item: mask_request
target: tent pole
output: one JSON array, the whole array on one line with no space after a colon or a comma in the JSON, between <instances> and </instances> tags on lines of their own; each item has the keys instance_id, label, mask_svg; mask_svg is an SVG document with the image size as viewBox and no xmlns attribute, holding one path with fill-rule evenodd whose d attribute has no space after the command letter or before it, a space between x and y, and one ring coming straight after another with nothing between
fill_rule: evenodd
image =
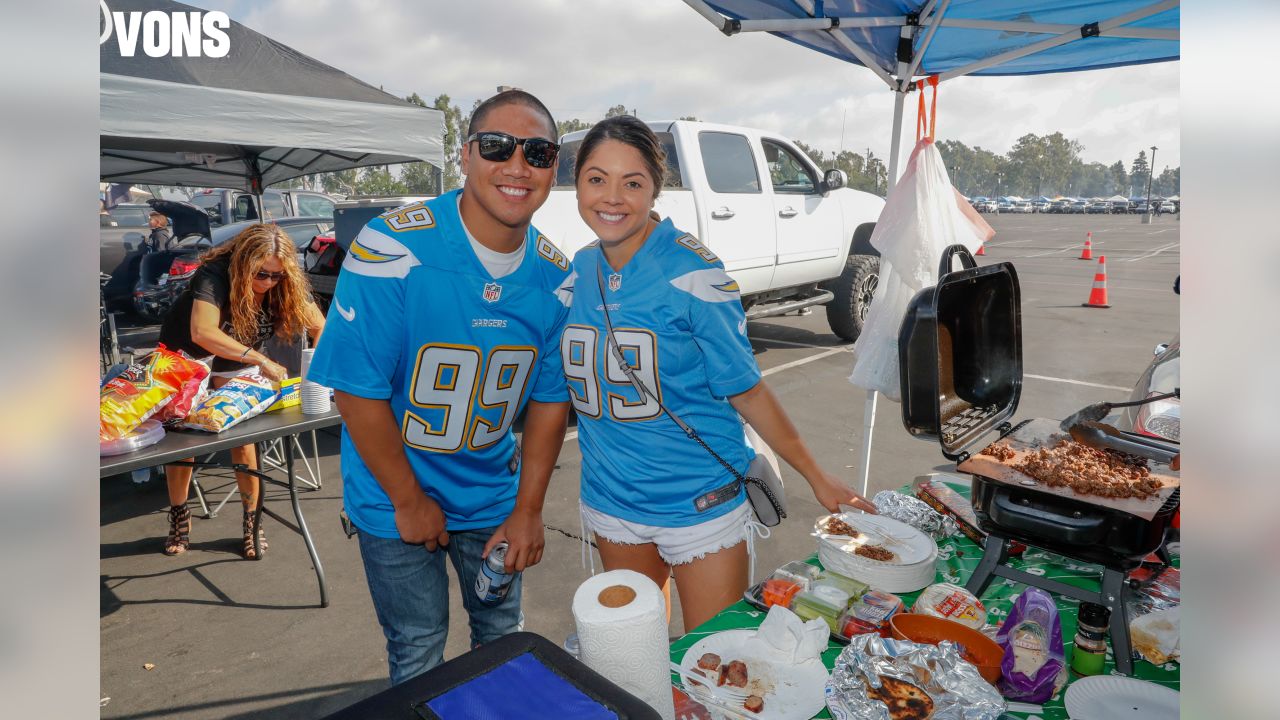
<instances>
[{"instance_id":1,"label":"tent pole","mask_svg":"<svg viewBox=\"0 0 1280 720\"><path fill-rule=\"evenodd\" d=\"M886 193L896 186L899 175L901 142L902 138L902 128L906 90L895 90L894 107L891 133L891 141Z\"/></svg>"}]
</instances>

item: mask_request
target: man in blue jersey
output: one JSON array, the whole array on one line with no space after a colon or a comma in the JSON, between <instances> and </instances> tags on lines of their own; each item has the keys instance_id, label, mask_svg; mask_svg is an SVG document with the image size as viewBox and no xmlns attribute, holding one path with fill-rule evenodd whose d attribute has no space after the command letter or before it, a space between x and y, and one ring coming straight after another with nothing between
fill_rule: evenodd
<instances>
[{"instance_id":1,"label":"man in blue jersey","mask_svg":"<svg viewBox=\"0 0 1280 720\"><path fill-rule=\"evenodd\" d=\"M352 243L335 292L331 321L310 367L309 378L332 388L343 417L342 464L345 509L356 529L372 599L386 638L391 680L396 685L439 664L443 658L448 625L447 555L459 578L474 647L521 628L521 577L517 574L503 603L485 606L473 589L484 558L500 541L508 542L505 571L515 574L540 561L544 544L541 511L547 485L564 437L568 405L558 346L571 298L568 259L529 224L553 184L558 146L555 122L542 102L522 91L506 91L484 102L473 113L462 155L464 189L388 212L370 222ZM511 430L512 421L525 410L522 454Z\"/></svg>"}]
</instances>

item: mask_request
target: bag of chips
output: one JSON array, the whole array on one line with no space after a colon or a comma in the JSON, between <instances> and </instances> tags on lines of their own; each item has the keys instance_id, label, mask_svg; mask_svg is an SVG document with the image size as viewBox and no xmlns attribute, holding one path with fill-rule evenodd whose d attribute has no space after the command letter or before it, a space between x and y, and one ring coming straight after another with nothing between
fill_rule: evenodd
<instances>
[{"instance_id":1,"label":"bag of chips","mask_svg":"<svg viewBox=\"0 0 1280 720\"><path fill-rule=\"evenodd\" d=\"M128 434L170 402L175 394L191 379L208 375L209 369L203 364L160 346L153 352L102 386L100 393L100 440L116 440Z\"/></svg>"},{"instance_id":2,"label":"bag of chips","mask_svg":"<svg viewBox=\"0 0 1280 720\"><path fill-rule=\"evenodd\" d=\"M207 373L202 377L189 379L163 408L153 418L166 425L174 425L182 421L194 407L198 407L208 392L210 377Z\"/></svg>"},{"instance_id":3,"label":"bag of chips","mask_svg":"<svg viewBox=\"0 0 1280 720\"><path fill-rule=\"evenodd\" d=\"M279 392L270 380L258 373L256 367L237 376L225 385L209 393L179 426L186 428L218 433L261 413L278 398Z\"/></svg>"}]
</instances>

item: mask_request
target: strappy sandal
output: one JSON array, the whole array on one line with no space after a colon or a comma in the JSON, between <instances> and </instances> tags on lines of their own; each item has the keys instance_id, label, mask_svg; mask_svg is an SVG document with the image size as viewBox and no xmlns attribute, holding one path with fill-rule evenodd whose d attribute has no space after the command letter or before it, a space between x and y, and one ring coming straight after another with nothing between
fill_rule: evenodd
<instances>
[{"instance_id":1,"label":"strappy sandal","mask_svg":"<svg viewBox=\"0 0 1280 720\"><path fill-rule=\"evenodd\" d=\"M254 513L245 509L243 516L243 556L249 560L258 560L265 556L268 546L264 533L260 526L257 529L257 536L261 552L256 554L254 546Z\"/></svg>"},{"instance_id":2,"label":"strappy sandal","mask_svg":"<svg viewBox=\"0 0 1280 720\"><path fill-rule=\"evenodd\" d=\"M176 505L170 507L168 514L170 529L164 548L164 554L171 556L179 555L187 551L190 543L189 538L191 527L191 514L186 505Z\"/></svg>"}]
</instances>

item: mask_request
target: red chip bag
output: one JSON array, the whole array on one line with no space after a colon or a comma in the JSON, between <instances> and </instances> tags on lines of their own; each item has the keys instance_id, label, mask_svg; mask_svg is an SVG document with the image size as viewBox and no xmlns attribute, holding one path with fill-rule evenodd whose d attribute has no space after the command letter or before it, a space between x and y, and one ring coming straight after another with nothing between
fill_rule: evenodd
<instances>
[{"instance_id":1,"label":"red chip bag","mask_svg":"<svg viewBox=\"0 0 1280 720\"><path fill-rule=\"evenodd\" d=\"M100 441L113 440L123 437L170 402L176 393L191 379L208 375L209 371L205 365L160 346L155 351L103 386L100 393Z\"/></svg>"},{"instance_id":2,"label":"red chip bag","mask_svg":"<svg viewBox=\"0 0 1280 720\"><path fill-rule=\"evenodd\" d=\"M204 375L192 378L185 382L176 394L155 414L153 418L164 424L168 425L182 421L191 411L207 394L210 377L207 371Z\"/></svg>"}]
</instances>

